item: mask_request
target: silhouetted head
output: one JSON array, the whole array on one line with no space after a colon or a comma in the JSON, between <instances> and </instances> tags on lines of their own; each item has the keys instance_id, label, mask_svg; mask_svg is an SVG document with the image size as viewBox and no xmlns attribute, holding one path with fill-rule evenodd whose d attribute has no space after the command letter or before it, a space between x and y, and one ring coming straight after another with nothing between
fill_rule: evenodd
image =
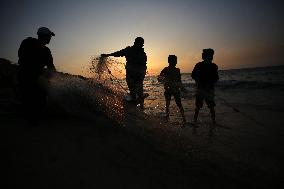
<instances>
[{"instance_id":1,"label":"silhouetted head","mask_svg":"<svg viewBox=\"0 0 284 189\"><path fill-rule=\"evenodd\" d=\"M177 56L175 55L169 55L168 58L168 62L171 67L175 67L177 63Z\"/></svg>"},{"instance_id":2,"label":"silhouetted head","mask_svg":"<svg viewBox=\"0 0 284 189\"><path fill-rule=\"evenodd\" d=\"M214 54L214 50L210 48L206 49L203 49L202 58L203 60L208 61L212 61L213 59Z\"/></svg>"},{"instance_id":3,"label":"silhouetted head","mask_svg":"<svg viewBox=\"0 0 284 189\"><path fill-rule=\"evenodd\" d=\"M40 27L37 32L38 38L41 44L42 43L44 45L49 44L50 41L52 36L56 36L55 35L51 30L46 27Z\"/></svg>"},{"instance_id":4,"label":"silhouetted head","mask_svg":"<svg viewBox=\"0 0 284 189\"><path fill-rule=\"evenodd\" d=\"M134 45L135 47L139 47L142 48L144 44L144 39L141 37L137 37L135 40Z\"/></svg>"}]
</instances>

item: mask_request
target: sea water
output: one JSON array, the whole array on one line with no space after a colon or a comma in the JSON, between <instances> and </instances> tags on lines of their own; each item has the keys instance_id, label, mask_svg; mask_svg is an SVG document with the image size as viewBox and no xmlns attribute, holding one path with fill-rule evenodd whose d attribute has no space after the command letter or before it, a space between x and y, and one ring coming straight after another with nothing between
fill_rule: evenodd
<instances>
[{"instance_id":1,"label":"sea water","mask_svg":"<svg viewBox=\"0 0 284 189\"><path fill-rule=\"evenodd\" d=\"M272 67L250 68L227 70L219 70L219 76L220 78L215 87L218 92L221 96L223 91L230 90L244 91L250 90L257 89L265 91L273 91L277 93L277 91L284 91L284 66L276 66ZM164 93L163 85L157 81L157 76L147 76L144 81L144 91L150 94L148 98L145 101L145 113L150 114L162 115L165 110L165 102L163 93ZM186 111L194 111L194 103L195 83L192 79L190 73L182 73L182 82L188 93L182 93L182 104L186 107ZM170 108L172 111L171 115L175 117L180 117L178 110L174 101L174 99L172 99ZM123 85L127 88L126 84L124 80L122 80ZM218 101L218 98L215 99Z\"/></svg>"},{"instance_id":2,"label":"sea water","mask_svg":"<svg viewBox=\"0 0 284 189\"><path fill-rule=\"evenodd\" d=\"M83 80L79 77L75 77L58 75L51 80L52 88L51 93L55 99L69 111L74 111L78 114L87 111L86 107L90 108L95 111L101 111L105 114L114 119L120 121L124 119L128 111L122 102L124 97L129 93L125 79L116 77L116 75L108 70L102 77ZM248 90L256 90L260 100L260 104L268 99L272 100L276 99L281 105L282 101L280 96L270 97L274 94L283 93L284 89L284 66L276 66L272 67L251 68L228 70L219 70L219 80L216 84L216 100L217 108L224 97L229 102L234 99L240 103L244 103L248 99L256 100L256 97L249 96ZM144 92L150 94L145 100L145 108L143 112L147 115L152 116L157 116L163 118L165 115L165 108L164 89L162 84L157 80L157 76L146 76L144 80ZM192 79L190 73L182 73L182 82L188 93L182 93L182 102L187 120L192 120L195 106L195 83ZM181 124L182 120L179 110L176 105L173 98L170 105L170 123L175 124ZM234 91L230 96L226 97L225 92ZM205 105L203 108L206 113L209 118L208 109ZM216 112L218 119L218 108ZM136 111L140 111L138 106ZM132 116L137 115L133 113ZM254 103L252 100L250 103ZM239 98L241 96L244 98Z\"/></svg>"}]
</instances>

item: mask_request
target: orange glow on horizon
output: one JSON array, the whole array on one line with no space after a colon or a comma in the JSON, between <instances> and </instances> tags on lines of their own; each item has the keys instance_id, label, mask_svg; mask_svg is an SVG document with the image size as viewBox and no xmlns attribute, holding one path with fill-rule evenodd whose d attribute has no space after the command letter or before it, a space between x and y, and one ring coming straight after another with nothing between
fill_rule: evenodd
<instances>
[{"instance_id":1,"label":"orange glow on horizon","mask_svg":"<svg viewBox=\"0 0 284 189\"><path fill-rule=\"evenodd\" d=\"M213 62L217 64L220 70L250 67L256 67L277 64L277 57L280 57L282 54L281 48L275 49L273 45L268 46L264 46L258 45L257 47L251 46L246 47L248 48L238 48L234 49L222 48L214 48L215 52ZM161 47L160 48L154 47L156 48L150 47L145 48L148 59L147 63L147 67L148 75L158 75L164 67L168 66L167 58L169 54L175 54L178 59L177 67L181 69L181 73L191 73L196 63L202 61L201 55L202 49L187 50L181 49L175 49L175 52L173 53L166 50ZM91 77L93 76L89 69L90 68L91 56L89 55L82 55L74 53L67 57L60 57L59 59L55 59L59 56L54 55L54 62L59 71L67 72L71 74L80 75L87 77ZM121 66L121 72L112 72L116 77L123 78L125 77L125 69ZM119 61L125 63L125 58L123 57L121 58L114 58Z\"/></svg>"}]
</instances>

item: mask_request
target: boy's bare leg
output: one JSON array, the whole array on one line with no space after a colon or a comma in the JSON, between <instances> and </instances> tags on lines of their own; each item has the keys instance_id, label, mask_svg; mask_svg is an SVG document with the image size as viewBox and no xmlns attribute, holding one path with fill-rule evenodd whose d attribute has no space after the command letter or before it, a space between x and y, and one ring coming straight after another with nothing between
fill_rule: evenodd
<instances>
[{"instance_id":1,"label":"boy's bare leg","mask_svg":"<svg viewBox=\"0 0 284 189\"><path fill-rule=\"evenodd\" d=\"M167 100L166 98L166 118L168 121L169 117L169 112L170 100Z\"/></svg>"},{"instance_id":2,"label":"boy's bare leg","mask_svg":"<svg viewBox=\"0 0 284 189\"><path fill-rule=\"evenodd\" d=\"M211 117L213 123L216 124L215 115L215 111L214 107L210 107L210 111Z\"/></svg>"},{"instance_id":3,"label":"boy's bare leg","mask_svg":"<svg viewBox=\"0 0 284 189\"><path fill-rule=\"evenodd\" d=\"M186 123L186 119L185 118L183 106L182 106L180 94L178 92L178 94L173 97L175 97L175 101L179 109L182 116L183 122L184 123Z\"/></svg>"},{"instance_id":4,"label":"boy's bare leg","mask_svg":"<svg viewBox=\"0 0 284 189\"><path fill-rule=\"evenodd\" d=\"M199 108L197 106L195 109L194 119L194 123L198 122L197 121L198 116L199 112Z\"/></svg>"},{"instance_id":5,"label":"boy's bare leg","mask_svg":"<svg viewBox=\"0 0 284 189\"><path fill-rule=\"evenodd\" d=\"M182 106L179 107L182 117L183 121L183 123L186 123L186 119L184 114L184 110Z\"/></svg>"}]
</instances>

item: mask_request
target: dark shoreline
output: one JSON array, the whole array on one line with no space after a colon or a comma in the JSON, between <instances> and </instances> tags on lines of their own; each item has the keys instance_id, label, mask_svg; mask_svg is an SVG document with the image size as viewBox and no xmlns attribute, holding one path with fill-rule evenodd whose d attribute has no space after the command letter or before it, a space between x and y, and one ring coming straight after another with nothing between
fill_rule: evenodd
<instances>
[{"instance_id":1,"label":"dark shoreline","mask_svg":"<svg viewBox=\"0 0 284 189\"><path fill-rule=\"evenodd\" d=\"M88 121L76 118L65 117L57 118L51 118L38 127L31 128L19 123L23 122L14 117L2 119L1 144L3 162L8 162L6 169L2 169L3 173L11 173L6 175L11 182L9 186L36 188L87 188L92 187L107 188L111 187L136 188L208 188L257 188L279 186L280 180L255 167L230 159L225 159L217 154L209 159L205 156L201 156L198 152L185 155L183 153L171 151L165 151L164 148L159 148L161 144L153 143L156 140L151 140L111 122L105 117L100 115L92 121Z\"/></svg>"}]
</instances>

